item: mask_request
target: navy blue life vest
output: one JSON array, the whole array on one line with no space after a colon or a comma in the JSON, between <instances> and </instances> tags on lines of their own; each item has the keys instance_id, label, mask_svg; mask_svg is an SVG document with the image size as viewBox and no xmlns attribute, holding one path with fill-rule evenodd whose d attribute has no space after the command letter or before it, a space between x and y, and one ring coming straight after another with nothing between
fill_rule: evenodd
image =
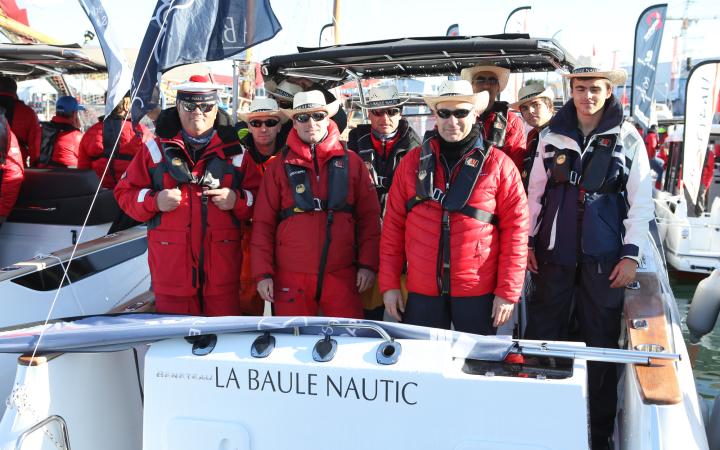
<instances>
[{"instance_id":1,"label":"navy blue life vest","mask_svg":"<svg viewBox=\"0 0 720 450\"><path fill-rule=\"evenodd\" d=\"M610 262L619 258L624 232L623 220L627 217L628 205L625 196L625 187L634 155L629 153L619 141L619 134L597 134L591 141L581 157L578 151L546 145L546 157L543 162L549 175L535 241L535 251L539 261L565 265L574 265L580 260L600 262Z\"/></svg>"},{"instance_id":2,"label":"navy blue life vest","mask_svg":"<svg viewBox=\"0 0 720 450\"><path fill-rule=\"evenodd\" d=\"M321 298L325 268L332 236L332 227L335 212L354 213L354 207L346 202L349 191L349 161L346 149L342 155L331 158L328 162L328 200L323 200L313 195L310 179L307 168L302 166L286 163L285 168L289 183L293 193L294 205L280 211L280 220L286 219L296 214L311 212L326 212L326 232L319 265L315 299L317 302ZM284 157L288 154L289 148L285 147L282 152Z\"/></svg>"}]
</instances>

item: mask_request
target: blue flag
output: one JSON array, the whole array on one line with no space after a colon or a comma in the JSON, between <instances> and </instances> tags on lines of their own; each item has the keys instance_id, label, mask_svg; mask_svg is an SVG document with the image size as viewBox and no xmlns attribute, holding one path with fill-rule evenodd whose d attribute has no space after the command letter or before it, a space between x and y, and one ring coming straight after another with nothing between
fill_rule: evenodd
<instances>
[{"instance_id":1,"label":"blue flag","mask_svg":"<svg viewBox=\"0 0 720 450\"><path fill-rule=\"evenodd\" d=\"M268 0L158 0L140 49L134 70L132 87L133 96L132 118L135 123L158 104L159 84L161 73L177 66L193 63L226 59L275 36L282 29Z\"/></svg>"},{"instance_id":2,"label":"blue flag","mask_svg":"<svg viewBox=\"0 0 720 450\"><path fill-rule=\"evenodd\" d=\"M631 98L631 115L646 133L651 124L652 119L657 62L664 29L667 4L661 4L649 7L641 14L636 26Z\"/></svg>"},{"instance_id":3,"label":"blue flag","mask_svg":"<svg viewBox=\"0 0 720 450\"><path fill-rule=\"evenodd\" d=\"M105 107L105 115L110 114L114 108L122 99L131 86L131 73L130 68L118 43L117 36L119 32L115 22L110 21L101 0L78 0L90 20L94 28L103 53L108 71L108 86Z\"/></svg>"}]
</instances>

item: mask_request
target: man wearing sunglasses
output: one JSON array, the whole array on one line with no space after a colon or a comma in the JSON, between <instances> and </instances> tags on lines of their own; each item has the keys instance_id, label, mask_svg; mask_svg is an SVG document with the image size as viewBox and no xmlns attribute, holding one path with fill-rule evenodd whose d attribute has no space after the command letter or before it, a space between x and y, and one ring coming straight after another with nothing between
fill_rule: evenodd
<instances>
[{"instance_id":1,"label":"man wearing sunglasses","mask_svg":"<svg viewBox=\"0 0 720 450\"><path fill-rule=\"evenodd\" d=\"M349 133L348 144L348 149L354 151L360 155L369 171L380 202L381 212L381 218L384 214L384 208L387 194L390 188L395 170L401 158L411 149L420 144L420 139L416 133L402 117L402 105L407 102L408 98L401 98L395 86L379 86L369 90L366 103L359 105L367 110L370 123L359 125ZM372 289L364 292L362 296L365 313L365 318L373 320L382 320L384 313L384 305L376 283Z\"/></svg>"},{"instance_id":2,"label":"man wearing sunglasses","mask_svg":"<svg viewBox=\"0 0 720 450\"><path fill-rule=\"evenodd\" d=\"M622 69L606 71L593 67L579 67L569 75L572 97L550 121L547 132L541 136L529 181L528 193L531 223L528 258L528 269L533 273L534 295L528 306L528 322L524 336L530 339L565 340L569 338L570 311L574 308L579 336L589 347L617 348L621 330L621 319L626 285L634 280L640 259L640 250L645 244L650 220L655 216L649 163L642 139L633 126L624 120L622 106L612 92L613 86L624 85L628 74ZM617 371L614 363L588 362L588 379L592 449L608 449L616 412Z\"/></svg>"},{"instance_id":3,"label":"man wearing sunglasses","mask_svg":"<svg viewBox=\"0 0 720 450\"><path fill-rule=\"evenodd\" d=\"M476 120L488 105L488 93L473 93L470 83L464 80L446 80L440 86L439 95L425 98L437 121L437 128L420 146L413 149L400 161L388 198L381 237L379 282L388 314L406 323L449 329L480 334L495 334L496 328L508 321L519 298L525 276L528 224L527 203L518 172L511 160L494 146L485 143ZM407 262L407 303L403 304L400 288L400 277Z\"/></svg>"},{"instance_id":4,"label":"man wearing sunglasses","mask_svg":"<svg viewBox=\"0 0 720 450\"><path fill-rule=\"evenodd\" d=\"M461 78L470 82L475 93L488 92L489 96L489 103L487 108L478 118L483 127L483 135L485 140L505 152L513 161L521 173L523 169L523 162L526 155L526 141L522 120L514 113L510 111L508 103L503 101L499 101L499 95L506 88L511 70L501 67L495 66L477 66L461 70Z\"/></svg>"},{"instance_id":5,"label":"man wearing sunglasses","mask_svg":"<svg viewBox=\"0 0 720 450\"><path fill-rule=\"evenodd\" d=\"M260 175L263 176L271 162L276 156L284 144L279 138L280 129L288 120L281 112L276 101L272 98L256 97L251 103L248 112L240 113L239 117L248 127L238 130L238 136L245 152L252 158ZM243 258L241 274L240 307L243 314L261 316L264 312L264 302L257 291L257 286L250 267L250 250L252 230L252 220L245 220L243 224L242 249Z\"/></svg>"},{"instance_id":6,"label":"man wearing sunglasses","mask_svg":"<svg viewBox=\"0 0 720 450\"><path fill-rule=\"evenodd\" d=\"M273 303L274 314L285 316L319 314L338 317L363 318L363 311L359 293L372 287L377 269L380 227L378 199L363 161L357 154L345 150L339 139L340 133L335 123L330 120L340 107L337 102L327 104L321 91L309 91L295 94L292 109L282 109L283 113L294 122L284 150L269 166L264 176L254 215L251 251L251 269L257 281L258 292L264 300Z\"/></svg>"},{"instance_id":7,"label":"man wearing sunglasses","mask_svg":"<svg viewBox=\"0 0 720 450\"><path fill-rule=\"evenodd\" d=\"M135 220L148 222L148 257L157 312L215 316L240 314L239 299L241 263L242 265L240 221L250 219L260 177L252 159L246 156L232 127L218 123L217 91L222 87L210 83L207 77L195 75L177 87L177 108L163 111L156 127L157 139L146 140L144 149L137 153L115 189L115 194L122 209Z\"/></svg>"}]
</instances>

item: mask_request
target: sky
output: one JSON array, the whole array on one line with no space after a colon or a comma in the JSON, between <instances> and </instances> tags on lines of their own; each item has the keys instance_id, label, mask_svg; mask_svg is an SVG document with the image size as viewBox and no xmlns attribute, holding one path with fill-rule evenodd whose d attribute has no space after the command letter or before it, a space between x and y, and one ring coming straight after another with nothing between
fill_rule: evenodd
<instances>
[{"instance_id":1,"label":"sky","mask_svg":"<svg viewBox=\"0 0 720 450\"><path fill-rule=\"evenodd\" d=\"M526 31L532 36L543 37L554 36L574 57L595 55L595 61L603 66L629 65L633 56L634 29L639 14L657 1L635 0L492 0L340 0L339 25L340 43L348 43L402 37L444 35L449 24L458 23L461 35L483 35L501 33L508 14L517 7L529 5L531 10L515 14L506 29L517 32ZM283 29L275 38L252 49L252 60L261 60L273 55L295 52L297 46L317 47L320 28L332 20L333 0L270 0ZM684 47L687 55L695 59L718 56L717 44L720 40L720 2L716 0L669 1L667 22L660 57L660 62L672 60L674 37L681 34L679 18L688 16L691 20L684 39L678 41L678 52ZM93 29L76 0L17 0L18 6L27 8L31 27L63 41L82 43L85 30ZM122 47L139 48L155 4L154 0L103 0L110 19L119 21L121 28L127 31L120 37ZM96 40L88 45L98 45Z\"/></svg>"}]
</instances>

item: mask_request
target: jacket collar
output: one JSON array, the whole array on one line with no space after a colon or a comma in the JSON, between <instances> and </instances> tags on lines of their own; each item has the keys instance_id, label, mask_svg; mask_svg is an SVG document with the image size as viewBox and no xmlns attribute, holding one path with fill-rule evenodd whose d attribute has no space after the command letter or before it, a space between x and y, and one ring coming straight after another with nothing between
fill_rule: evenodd
<instances>
[{"instance_id":1,"label":"jacket collar","mask_svg":"<svg viewBox=\"0 0 720 450\"><path fill-rule=\"evenodd\" d=\"M558 112L550 121L549 126L551 132L563 135L577 141L578 133L578 127L577 110L571 98ZM611 132L619 132L619 128L623 120L623 112L622 107L614 95L611 95L606 102L601 120L597 128L593 131L592 135L605 134Z\"/></svg>"},{"instance_id":2,"label":"jacket collar","mask_svg":"<svg viewBox=\"0 0 720 450\"><path fill-rule=\"evenodd\" d=\"M314 145L316 158L320 166L333 157L344 155L344 148L339 139L340 135L337 126L334 121L330 120L328 128L328 133L324 140ZM287 140L288 153L286 159L287 162L291 164L312 167L313 163L313 158L310 145L302 141L299 137L296 130L293 128L290 133Z\"/></svg>"}]
</instances>

